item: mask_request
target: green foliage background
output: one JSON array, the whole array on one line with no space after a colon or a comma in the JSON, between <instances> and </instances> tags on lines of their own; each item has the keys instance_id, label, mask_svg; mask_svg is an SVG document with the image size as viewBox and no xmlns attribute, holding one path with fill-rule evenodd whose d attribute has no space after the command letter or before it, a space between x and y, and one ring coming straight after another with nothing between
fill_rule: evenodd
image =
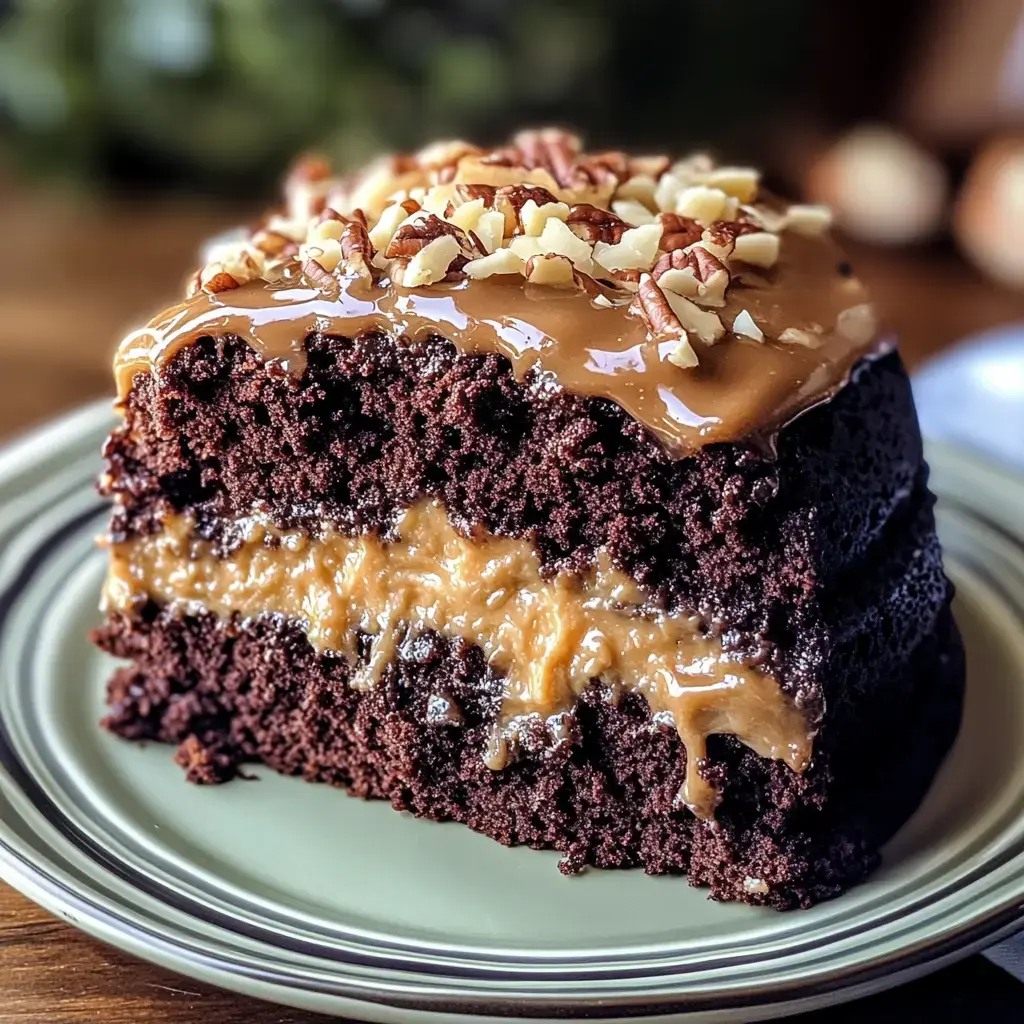
<instances>
[{"instance_id":1,"label":"green foliage background","mask_svg":"<svg viewBox=\"0 0 1024 1024\"><path fill-rule=\"evenodd\" d=\"M802 77L810 43L810 0L626 0L553 3L542 0L455 0L414 4L400 0L0 0L0 113L4 156L31 174L55 174L91 184L139 185L237 193L262 189L299 148L324 147L347 165L385 147L412 147L435 136L457 135L495 142L517 124L555 121L581 127L592 144L679 145L712 140L739 156L756 156L759 134Z\"/></svg>"}]
</instances>

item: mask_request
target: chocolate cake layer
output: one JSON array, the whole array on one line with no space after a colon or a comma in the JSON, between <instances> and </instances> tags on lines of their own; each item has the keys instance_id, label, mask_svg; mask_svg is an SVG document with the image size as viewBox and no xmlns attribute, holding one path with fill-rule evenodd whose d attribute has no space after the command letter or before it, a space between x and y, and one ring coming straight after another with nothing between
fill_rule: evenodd
<instances>
[{"instance_id":1,"label":"chocolate cake layer","mask_svg":"<svg viewBox=\"0 0 1024 1024\"><path fill-rule=\"evenodd\" d=\"M958 728L963 671L960 649L949 613L943 611L931 636L901 665L892 683L910 698L888 719L869 757L843 764L822 753L802 776L778 761L764 760L729 736L709 740L715 778L725 794L713 827L673 803L685 776L685 757L673 725L652 720L642 696L626 695L615 705L597 684L585 692L576 708L573 731L555 745L540 725L532 746L525 735L519 757L499 773L485 767L484 752L502 697L503 681L488 669L478 647L428 634L407 638L375 688L350 687L353 666L345 659L316 654L300 627L278 616L231 623L209 616L184 616L152 606L136 619L116 614L98 634L101 647L133 663L117 672L110 685L108 728L127 738L179 743L177 758L193 782L226 781L245 762L260 760L279 772L347 787L354 796L387 799L395 807L438 821L456 820L503 843L553 848L565 853L562 869L640 867L650 873L686 872L691 885L710 887L712 897L788 909L833 896L862 877L878 863L878 846L917 804Z\"/></svg>"}]
</instances>

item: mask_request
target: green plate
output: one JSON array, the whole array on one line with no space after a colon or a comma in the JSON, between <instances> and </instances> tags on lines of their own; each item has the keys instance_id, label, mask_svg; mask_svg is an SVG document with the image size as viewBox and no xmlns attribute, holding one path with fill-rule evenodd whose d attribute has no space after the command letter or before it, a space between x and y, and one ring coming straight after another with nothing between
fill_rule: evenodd
<instances>
[{"instance_id":1,"label":"green plate","mask_svg":"<svg viewBox=\"0 0 1024 1024\"><path fill-rule=\"evenodd\" d=\"M596 870L568 880L556 871L558 854L500 847L460 826L419 821L386 806L260 770L258 779L217 787L189 787L164 746L127 744L101 731L102 692L113 663L88 645L105 558L93 545L106 515L92 488L101 440L112 423L108 407L94 405L0 453L0 875L31 898L95 936L177 971L245 993L315 1010L379 1021L462 1021L515 1016L550 1018L584 1012L595 1019L725 1021L768 1017L860 995L910 978L997 940L1024 922L1024 482L946 448L930 450L949 567L959 589L956 611L969 651L968 698L963 731L923 807L887 848L881 871L839 900L791 914L713 903L678 879Z\"/></svg>"}]
</instances>

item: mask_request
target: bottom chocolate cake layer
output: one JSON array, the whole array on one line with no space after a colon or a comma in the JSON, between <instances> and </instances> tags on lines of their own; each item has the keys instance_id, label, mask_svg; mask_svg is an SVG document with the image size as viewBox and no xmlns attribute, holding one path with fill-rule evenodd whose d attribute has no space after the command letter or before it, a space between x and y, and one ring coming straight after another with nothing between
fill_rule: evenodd
<instances>
[{"instance_id":1,"label":"bottom chocolate cake layer","mask_svg":"<svg viewBox=\"0 0 1024 1024\"><path fill-rule=\"evenodd\" d=\"M700 821L675 802L685 774L685 754L674 726L653 720L642 697L630 694L614 702L595 684L586 692L556 738L541 721L519 736L519 748L507 768L495 772L483 764L502 696L502 680L487 667L479 648L432 634L406 638L378 685L360 691L349 686L352 668L344 658L315 653L297 624L271 615L239 624L207 615L185 616L150 605L139 618L114 613L94 637L106 651L132 661L109 682L107 727L124 737L180 744L176 757L194 783L226 782L244 762L261 762L282 773L343 786L356 797L388 799L392 806L432 820L456 820L507 845L521 844L563 851L562 869L643 867L649 873L686 873L691 886L708 886L712 897L788 909L832 897L865 876L878 862L878 848L916 807L957 732L962 704L963 651L948 609L905 667L914 701L901 717L871 724L859 763L830 764L829 749L818 749L810 769L799 775L779 761L763 759L729 736L712 736L703 771L724 793L714 822Z\"/></svg>"}]
</instances>

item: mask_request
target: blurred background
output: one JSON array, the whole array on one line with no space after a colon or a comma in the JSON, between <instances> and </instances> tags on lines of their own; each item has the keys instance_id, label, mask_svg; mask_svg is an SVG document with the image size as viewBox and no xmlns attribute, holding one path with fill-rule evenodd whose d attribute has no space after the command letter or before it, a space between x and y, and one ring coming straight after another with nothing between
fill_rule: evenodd
<instances>
[{"instance_id":1,"label":"blurred background","mask_svg":"<svg viewBox=\"0 0 1024 1024\"><path fill-rule=\"evenodd\" d=\"M1024 320L1024 4L1019 0L618 0L450 0L419 4L403 0L0 0L0 286L0 436L109 389L109 356L118 337L176 295L200 239L249 217L275 195L275 181L297 152L312 147L328 152L340 167L356 165L383 148L413 148L438 135L496 142L519 125L556 122L580 129L592 146L679 151L707 145L725 159L761 163L776 188L833 204L860 271L899 331L912 364L980 329Z\"/></svg>"}]
</instances>

